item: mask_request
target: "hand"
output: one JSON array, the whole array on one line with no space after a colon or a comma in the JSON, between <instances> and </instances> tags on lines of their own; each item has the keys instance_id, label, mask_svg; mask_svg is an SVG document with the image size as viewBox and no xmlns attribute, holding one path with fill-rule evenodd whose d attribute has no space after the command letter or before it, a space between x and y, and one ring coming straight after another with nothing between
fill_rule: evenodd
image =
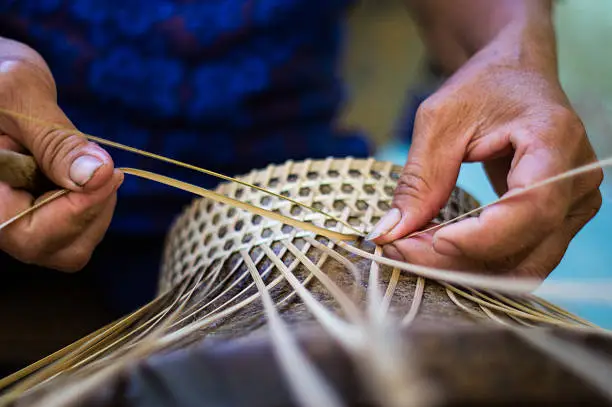
<instances>
[{"instance_id":1,"label":"hand","mask_svg":"<svg viewBox=\"0 0 612 407\"><path fill-rule=\"evenodd\" d=\"M601 205L600 185L603 175L601 171L593 172L521 195L487 208L476 218L466 219L411 239L406 237L429 223L445 204L455 184L462 162L482 162L490 180L497 193L501 195L596 160L582 123L572 108L557 79L555 67L540 59L542 55L534 49L502 37L477 54L452 76L441 89L422 104L417 115L412 146L394 197L393 208L381 222L373 234L373 242L384 246L384 254L391 258L448 269L496 272L519 276L544 279L560 262L572 238L598 211Z\"/></svg>"},{"instance_id":2,"label":"hand","mask_svg":"<svg viewBox=\"0 0 612 407\"><path fill-rule=\"evenodd\" d=\"M54 128L51 124L67 129L75 128L57 105L55 84L47 65L36 52L22 44L0 38L0 107L50 123L49 127L10 116L0 112L0 149L9 149L20 152L29 151L48 178L61 188L70 189L69 193L43 206L0 232L0 249L23 262L69 272L80 270L87 264L95 247L99 244L110 222L116 202L116 191L123 179L123 174L115 169L111 157L100 147L88 141L78 133ZM0 183L0 220L5 220L30 207L36 198L25 191L12 189L5 184Z\"/></svg>"}]
</instances>

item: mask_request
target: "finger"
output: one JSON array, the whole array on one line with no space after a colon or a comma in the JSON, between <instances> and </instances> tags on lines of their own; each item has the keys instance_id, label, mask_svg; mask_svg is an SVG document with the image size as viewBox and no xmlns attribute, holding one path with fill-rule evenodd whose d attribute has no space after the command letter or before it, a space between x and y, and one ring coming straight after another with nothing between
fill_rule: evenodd
<instances>
[{"instance_id":1,"label":"finger","mask_svg":"<svg viewBox=\"0 0 612 407\"><path fill-rule=\"evenodd\" d=\"M573 200L571 194L572 183L562 182L534 190L498 203L483 210L479 217L467 219L440 229L434 236L434 248L438 253L453 256L466 256L471 258L489 261L517 254L530 247L534 247L563 222ZM566 166L561 164L559 157L553 153L551 149L527 147L528 148L518 148L515 157L515 162L508 178L510 190L529 185L562 172Z\"/></svg>"},{"instance_id":2,"label":"finger","mask_svg":"<svg viewBox=\"0 0 612 407\"><path fill-rule=\"evenodd\" d=\"M39 124L27 124L19 126L14 137L30 151L47 177L57 185L73 191L93 191L106 185L112 179L114 164L109 154L96 144L89 141L79 133L64 115L57 105L50 102L45 110L45 115L38 118L59 125L46 127Z\"/></svg>"},{"instance_id":3,"label":"finger","mask_svg":"<svg viewBox=\"0 0 612 407\"><path fill-rule=\"evenodd\" d=\"M39 263L49 268L66 272L76 272L82 270L90 260L93 252L103 239L106 231L112 219L116 203L116 196L114 193L104 204L101 212L87 228L57 250L41 256L38 260Z\"/></svg>"},{"instance_id":4,"label":"finger","mask_svg":"<svg viewBox=\"0 0 612 407\"><path fill-rule=\"evenodd\" d=\"M419 110L415 124L415 137L394 194L392 208L377 224L367 238L379 245L383 245L405 236L421 227L433 219L437 215L448 199L456 182L464 152L462 137L457 136L456 129L440 129L436 127L436 112L431 110L426 103Z\"/></svg>"},{"instance_id":5,"label":"finger","mask_svg":"<svg viewBox=\"0 0 612 407\"><path fill-rule=\"evenodd\" d=\"M92 191L101 187L112 180L114 163L108 153L94 143L89 142L73 125L58 106L52 92L39 91L35 85L41 85L38 75L33 74L31 66L12 60L11 64L3 68L0 74L0 82L3 92L3 105L13 106L16 111L36 120L4 115L0 116L0 132L8 135L32 153L45 175L57 185L73 191Z\"/></svg>"},{"instance_id":6,"label":"finger","mask_svg":"<svg viewBox=\"0 0 612 407\"><path fill-rule=\"evenodd\" d=\"M596 215L600 208L602 203L602 198L599 191L595 191L582 200L577 207L566 219L563 226L560 230L549 237L509 274L521 277L534 277L544 280L561 262L568 248L570 243L579 231Z\"/></svg>"},{"instance_id":7,"label":"finger","mask_svg":"<svg viewBox=\"0 0 612 407\"><path fill-rule=\"evenodd\" d=\"M487 270L483 262L463 257L457 257L441 255L434 250L432 242L433 236L433 232L429 232L417 236L399 239L383 246L383 255L391 259L408 262L414 264L423 265L436 268L456 270L468 270L473 272L477 272Z\"/></svg>"},{"instance_id":8,"label":"finger","mask_svg":"<svg viewBox=\"0 0 612 407\"><path fill-rule=\"evenodd\" d=\"M15 152L24 153L25 149L8 136L6 135L0 135L0 150L10 150Z\"/></svg>"},{"instance_id":9,"label":"finger","mask_svg":"<svg viewBox=\"0 0 612 407\"><path fill-rule=\"evenodd\" d=\"M573 187L573 196L576 202L595 191L594 190L599 188L603 180L603 169L598 169L580 175L574 178ZM585 137L580 154L574 165L576 167L591 164L598 160L588 140Z\"/></svg>"},{"instance_id":10,"label":"finger","mask_svg":"<svg viewBox=\"0 0 612 407\"><path fill-rule=\"evenodd\" d=\"M123 174L117 170L113 177L113 181L101 189L90 193L70 193L43 206L22 219L10 225L0 233L0 248L23 262L31 262L37 259L47 257L52 252L61 248L89 227L102 212L109 198L115 194L116 189L123 179ZM6 219L31 206L33 197L25 192L12 190L5 186L0 186L4 198L0 202L0 214Z\"/></svg>"}]
</instances>

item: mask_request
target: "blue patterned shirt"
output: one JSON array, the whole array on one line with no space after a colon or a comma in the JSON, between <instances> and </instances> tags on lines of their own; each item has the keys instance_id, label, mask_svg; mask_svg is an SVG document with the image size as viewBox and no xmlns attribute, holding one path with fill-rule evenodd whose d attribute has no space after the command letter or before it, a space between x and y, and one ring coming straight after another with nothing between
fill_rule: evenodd
<instances>
[{"instance_id":1,"label":"blue patterned shirt","mask_svg":"<svg viewBox=\"0 0 612 407\"><path fill-rule=\"evenodd\" d=\"M235 175L285 160L349 155L360 157L370 155L370 147L359 133L335 129L334 119L342 102L344 91L337 72L337 57L342 38L342 20L351 0L2 0L0 4L0 35L26 43L39 52L48 63L57 83L60 105L75 124L82 131L230 175ZM129 234L164 234L172 220L193 197L152 182L127 177L122 188L111 230ZM110 148L117 166L137 167L163 173L206 187L213 187L219 180Z\"/></svg>"}]
</instances>

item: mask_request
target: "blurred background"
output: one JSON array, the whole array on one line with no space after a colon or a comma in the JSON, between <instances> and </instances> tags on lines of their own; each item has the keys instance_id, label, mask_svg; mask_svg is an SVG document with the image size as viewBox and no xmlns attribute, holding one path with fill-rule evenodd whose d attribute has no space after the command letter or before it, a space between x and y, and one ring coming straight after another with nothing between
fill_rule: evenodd
<instances>
[{"instance_id":1,"label":"blurred background","mask_svg":"<svg viewBox=\"0 0 612 407\"><path fill-rule=\"evenodd\" d=\"M378 149L378 158L404 164L408 149L413 115L419 103L435 90L437 83L427 70L423 47L415 27L400 0L370 0L358 2L349 17L341 69L349 91L349 98L340 120L345 125L358 127L370 134ZM612 156L612 57L609 42L612 37L612 1L561 0L556 2L555 18L557 27L561 80L575 107L582 117L591 140L600 158ZM53 305L41 294L38 302L23 299L21 293L30 291L29 281L22 281L23 286L4 290L0 298L0 318L7 329L0 329L0 376L7 374L62 347L102 326L110 317L99 309L100 299L81 289L83 275L64 275L54 279L54 284L43 288L53 299ZM609 238L612 227L612 170L606 170L606 179L601 187L605 202L598 216L586 226L573 241L564 259L548 280L553 281L567 278L594 279L612 277L612 254ZM462 168L458 183L483 203L491 202L496 198L479 164L469 164ZM612 306L597 306L552 300L559 305L603 327L612 329Z\"/></svg>"},{"instance_id":2,"label":"blurred background","mask_svg":"<svg viewBox=\"0 0 612 407\"><path fill-rule=\"evenodd\" d=\"M365 1L355 9L349 19L347 46L342 69L352 96L341 119L346 125L363 127L374 139L379 149L378 158L403 164L409 147L406 137L410 130L414 107L436 87L435 79L429 77L425 64L423 48L414 25L400 0ZM555 19L558 36L558 45L561 81L573 104L583 120L599 158L612 157L612 56L609 42L612 37L612 1L565 0L556 2ZM562 262L548 280L553 281L568 278L595 279L612 277L612 252L610 244L612 229L612 170L607 168L605 181L601 188L604 199L602 210L575 238ZM463 165L458 183L483 203L497 199L479 164ZM554 301L569 310L603 327L612 328L612 306L597 305Z\"/></svg>"}]
</instances>

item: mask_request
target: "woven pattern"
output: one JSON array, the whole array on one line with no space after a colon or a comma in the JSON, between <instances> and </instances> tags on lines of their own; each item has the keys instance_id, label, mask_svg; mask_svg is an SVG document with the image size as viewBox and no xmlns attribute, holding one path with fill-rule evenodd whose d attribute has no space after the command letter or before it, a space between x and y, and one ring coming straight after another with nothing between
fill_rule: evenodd
<instances>
[{"instance_id":1,"label":"woven pattern","mask_svg":"<svg viewBox=\"0 0 612 407\"><path fill-rule=\"evenodd\" d=\"M372 159L347 159L310 160L298 162L290 161L278 166L272 165L263 170L254 171L239 179L294 199L347 222L356 229L365 233L390 209L395 187L401 173L402 167L386 162L379 162ZM161 292L165 292L179 282L191 269L208 267L216 260L222 261L243 249L248 251L257 246L288 238L292 239L312 235L288 225L205 199L199 199L194 201L176 221L168 236L159 287ZM345 233L348 228L341 223L292 203L234 183L223 183L215 191L242 201L323 227ZM442 208L434 222L447 221L478 206L478 202L461 188L455 188L446 206Z\"/></svg>"},{"instance_id":2,"label":"woven pattern","mask_svg":"<svg viewBox=\"0 0 612 407\"><path fill-rule=\"evenodd\" d=\"M249 340L267 338L276 348L282 344L279 337L300 331L328 335L343 346L353 361L368 369L360 375L364 388L376 381L376 395L383 400L389 395L402 402L381 405L404 406L415 394L403 395L395 384L399 376L407 386L414 381L399 363L392 366L383 361L403 360L399 332L408 328L414 331L439 327L446 329L462 329L479 325L495 329L501 326L529 327L594 328L591 324L533 295L510 295L490 289L476 289L461 283L454 284L409 272L379 256L381 248L362 240L348 244L332 237L321 236L226 205L198 198L179 217L169 232L164 255L159 297L140 310L95 334L85 342L66 348L27 375L27 382L8 396L19 398L24 389L34 389L33 397L69 393L83 397L72 385L79 387L77 376L84 378L97 371L115 372L115 366L126 368L129 364L155 352L187 348L205 338L207 344L231 341L249 349ZM366 233L389 208L402 168L389 163L346 158L287 163L252 172L239 179L288 197L323 212L319 213L238 183L223 183L215 192L294 218L340 232L353 228ZM437 218L437 222L450 220L475 208L478 202L457 187ZM286 355L277 359L291 376L294 390L303 386L295 378L305 361L296 364ZM0 389L14 382L16 375L0 383ZM300 352L285 343L283 351Z\"/></svg>"}]
</instances>

